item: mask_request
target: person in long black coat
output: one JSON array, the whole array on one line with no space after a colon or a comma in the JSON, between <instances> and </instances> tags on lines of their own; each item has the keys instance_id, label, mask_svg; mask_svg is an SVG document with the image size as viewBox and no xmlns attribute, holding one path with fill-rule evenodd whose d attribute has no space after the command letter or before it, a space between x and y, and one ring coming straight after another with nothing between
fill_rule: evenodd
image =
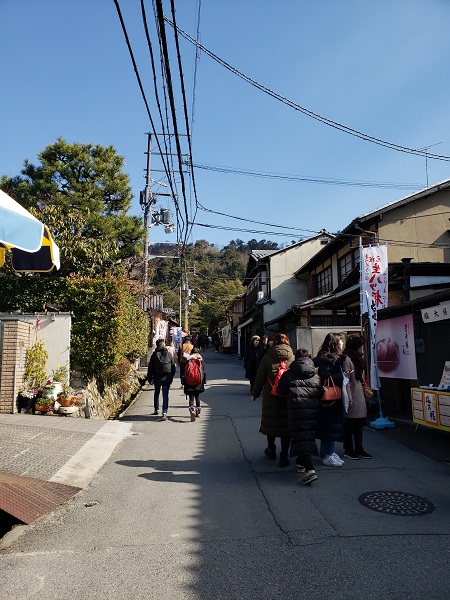
<instances>
[{"instance_id":1,"label":"person in long black coat","mask_svg":"<svg viewBox=\"0 0 450 600\"><path fill-rule=\"evenodd\" d=\"M344 461L335 453L335 442L343 442L343 424L344 414L343 399L332 402L326 401L319 401L319 410L316 437L321 440L320 453L323 464L333 467L343 467ZM317 355L313 360L314 364L318 369L318 373L323 384L331 375L335 385L342 388L344 371L348 376L352 367L351 361L347 357L342 355L343 345L342 335L336 333L328 333Z\"/></svg>"},{"instance_id":2,"label":"person in long black coat","mask_svg":"<svg viewBox=\"0 0 450 600\"><path fill-rule=\"evenodd\" d=\"M291 364L289 368L282 376L277 387L277 391L280 395L288 396L287 404L288 410L288 423L291 441L290 456L296 456L297 472L307 472L301 482L303 484L310 484L318 478L313 467L311 455L318 454L317 446L315 441L319 402L324 390L319 376L309 353L306 349L298 349L295 354L295 360Z\"/></svg>"},{"instance_id":3,"label":"person in long black coat","mask_svg":"<svg viewBox=\"0 0 450 600\"><path fill-rule=\"evenodd\" d=\"M250 382L250 389L252 388L255 381L258 368L259 364L259 358L258 354L260 349L260 336L256 335L251 337L251 342L245 354L244 363L245 372L245 376Z\"/></svg>"},{"instance_id":4,"label":"person in long black coat","mask_svg":"<svg viewBox=\"0 0 450 600\"><path fill-rule=\"evenodd\" d=\"M272 394L272 387L277 375L281 361L286 363L287 369L293 361L294 356L289 339L285 334L278 333L274 337L274 344L262 358L251 393L252 400L256 400L262 392L262 408L260 432L267 437L267 447L263 453L271 460L276 460L276 447L275 443L276 437L280 438L281 450L279 457L279 466L283 468L289 465L289 454L290 438L288 424L287 399Z\"/></svg>"}]
</instances>

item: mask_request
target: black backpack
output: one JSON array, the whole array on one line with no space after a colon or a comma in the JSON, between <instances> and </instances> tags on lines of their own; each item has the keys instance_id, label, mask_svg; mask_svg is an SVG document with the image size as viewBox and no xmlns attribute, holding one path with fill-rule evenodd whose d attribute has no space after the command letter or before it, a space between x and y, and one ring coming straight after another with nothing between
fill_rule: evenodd
<instances>
[{"instance_id":1,"label":"black backpack","mask_svg":"<svg viewBox=\"0 0 450 600\"><path fill-rule=\"evenodd\" d=\"M155 374L160 375L165 375L171 373L172 367L172 361L171 356L166 347L161 351L155 351L155 361L154 365L155 369Z\"/></svg>"}]
</instances>

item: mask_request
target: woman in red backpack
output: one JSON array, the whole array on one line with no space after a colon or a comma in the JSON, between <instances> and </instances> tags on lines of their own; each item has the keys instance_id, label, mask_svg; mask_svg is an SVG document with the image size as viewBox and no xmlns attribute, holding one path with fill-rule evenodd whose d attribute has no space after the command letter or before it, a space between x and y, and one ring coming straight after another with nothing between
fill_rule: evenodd
<instances>
[{"instance_id":1,"label":"woman in red backpack","mask_svg":"<svg viewBox=\"0 0 450 600\"><path fill-rule=\"evenodd\" d=\"M203 359L201 355L198 347L194 347L191 352L190 357L185 363L184 368L184 392L189 399L189 408L191 421L194 422L198 416L200 418L201 408L199 395L205 391L206 375L204 369Z\"/></svg>"}]
</instances>

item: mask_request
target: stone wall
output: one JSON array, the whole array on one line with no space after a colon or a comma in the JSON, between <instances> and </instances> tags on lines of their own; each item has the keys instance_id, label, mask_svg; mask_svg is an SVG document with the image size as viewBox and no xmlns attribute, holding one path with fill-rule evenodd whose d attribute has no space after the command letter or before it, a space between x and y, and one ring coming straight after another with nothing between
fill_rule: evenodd
<instances>
[{"instance_id":1,"label":"stone wall","mask_svg":"<svg viewBox=\"0 0 450 600\"><path fill-rule=\"evenodd\" d=\"M31 323L18 320L13 320L9 321L2 321L0 325L2 329L0 340L1 347L0 352L1 363L0 364L0 413L13 413L17 412L16 400L18 392L22 384L22 379L25 367L25 352L32 344L33 325Z\"/></svg>"},{"instance_id":2,"label":"stone wall","mask_svg":"<svg viewBox=\"0 0 450 600\"><path fill-rule=\"evenodd\" d=\"M80 392L77 391L77 395L84 398L85 403L84 407L80 406L79 411L73 415L95 419L108 419L117 414L122 406L130 401L130 400L140 390L140 385L136 368L132 367L129 372L125 381L119 384L105 386L104 390L100 392L96 379L94 377L86 383Z\"/></svg>"}]
</instances>

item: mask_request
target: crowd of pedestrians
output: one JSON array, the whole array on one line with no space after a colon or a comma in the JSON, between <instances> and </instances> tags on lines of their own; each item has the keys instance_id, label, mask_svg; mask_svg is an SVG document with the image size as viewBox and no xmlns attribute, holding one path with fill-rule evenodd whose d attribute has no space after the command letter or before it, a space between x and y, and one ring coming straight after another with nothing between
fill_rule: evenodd
<instances>
[{"instance_id":1,"label":"crowd of pedestrians","mask_svg":"<svg viewBox=\"0 0 450 600\"><path fill-rule=\"evenodd\" d=\"M267 343L263 346L259 337L254 335L245 358L245 377L250 380L252 400L256 400L262 393L262 409L260 431L268 439L264 454L271 460L277 460L276 438L280 439L279 465L282 469L290 464L289 457L295 457L297 472L304 473L301 483L307 485L318 479L313 463L312 455L318 455L324 465L337 469L344 465L344 460L336 451L336 441L344 444L344 458L351 460L368 459L373 457L363 448L363 429L367 416L365 389L365 363L363 353L365 340L362 335L353 333L348 335L345 349L342 335L335 333L327 334L316 356L312 359L308 349L301 348L293 354L289 339L285 334L275 334L271 346ZM320 442L318 449L316 439Z\"/></svg>"},{"instance_id":2,"label":"crowd of pedestrians","mask_svg":"<svg viewBox=\"0 0 450 600\"><path fill-rule=\"evenodd\" d=\"M363 432L367 417L367 392L365 359L363 354L365 338L357 333L348 334L345 346L342 336L337 333L328 333L314 359L306 348L300 348L294 354L287 334L279 333L273 337L253 335L244 357L245 376L250 383L252 401L262 396L260 432L266 437L267 443L264 453L269 460L277 460L277 442L279 445L278 464L281 469L290 465L290 458L295 458L297 473L303 473L302 484L307 485L318 479L312 456L318 456L326 467L341 468L346 460L372 459L363 444ZM201 416L200 395L205 391L206 375L202 351L209 347L208 336L186 336L176 352L171 342L158 339L148 366L147 381L154 386L154 415L159 415L161 394L162 398L162 421L167 420L169 405L169 391L178 365L180 372L180 382L187 400L190 419L194 421ZM343 443L343 459L336 451L336 442Z\"/></svg>"}]
</instances>

